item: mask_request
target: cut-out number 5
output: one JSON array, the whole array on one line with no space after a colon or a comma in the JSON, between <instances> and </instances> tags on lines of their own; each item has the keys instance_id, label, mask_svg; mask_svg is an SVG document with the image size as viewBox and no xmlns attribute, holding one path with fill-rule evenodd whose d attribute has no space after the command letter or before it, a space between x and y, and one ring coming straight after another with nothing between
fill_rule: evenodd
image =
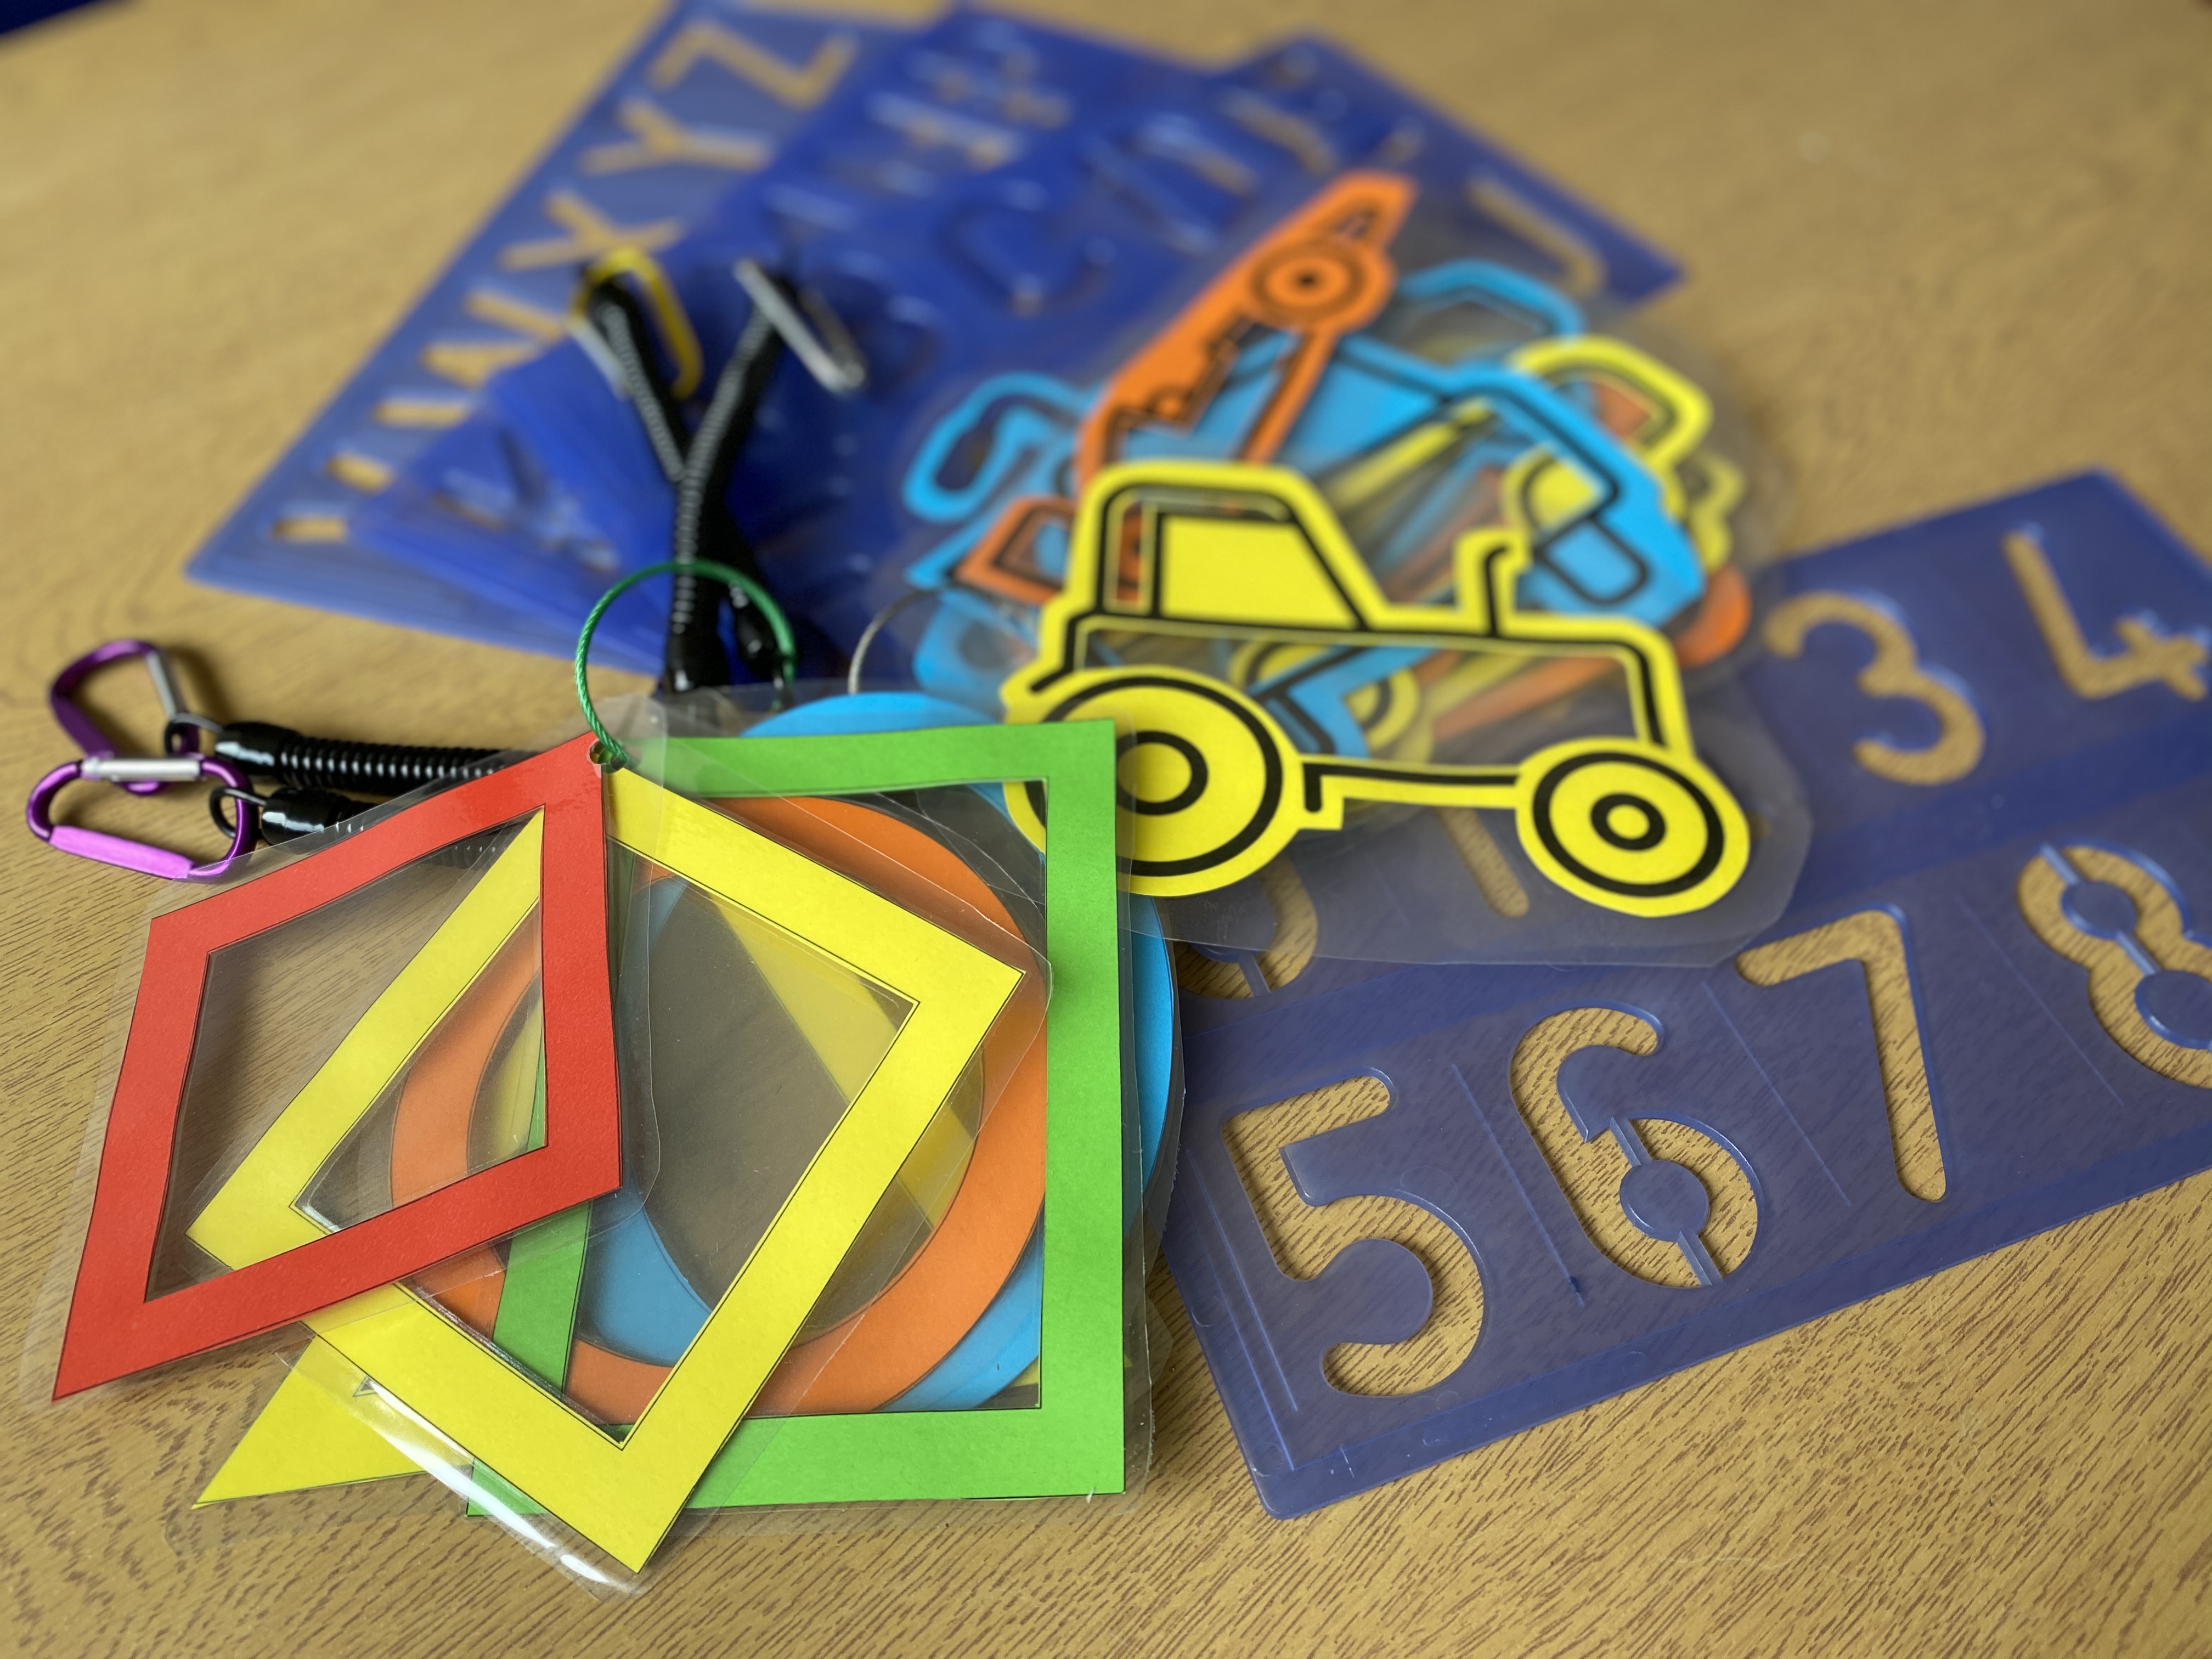
<instances>
[{"instance_id":1,"label":"cut-out number 5","mask_svg":"<svg viewBox=\"0 0 2212 1659\"><path fill-rule=\"evenodd\" d=\"M1480 1333L1484 1311L1480 1273L1465 1241L1433 1213L1404 1199L1364 1194L1313 1206L1298 1194L1281 1153L1290 1146L1376 1115L1389 1108L1389 1092L1380 1079L1367 1077L1241 1114L1224 1125L1224 1140L1278 1266L1293 1279L1314 1279L1350 1243L1376 1237L1400 1244L1418 1258L1431 1281L1431 1313L1421 1330L1406 1340L1389 1343L1339 1342L1324 1355L1324 1373L1331 1385L1346 1393L1373 1395L1407 1395L1435 1386L1464 1364Z\"/></svg>"}]
</instances>

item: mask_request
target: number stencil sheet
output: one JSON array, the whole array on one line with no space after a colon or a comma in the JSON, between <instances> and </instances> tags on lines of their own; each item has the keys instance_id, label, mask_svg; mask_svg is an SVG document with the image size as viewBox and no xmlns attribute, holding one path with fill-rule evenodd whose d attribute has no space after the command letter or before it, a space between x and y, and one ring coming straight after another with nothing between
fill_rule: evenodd
<instances>
[{"instance_id":1,"label":"number stencil sheet","mask_svg":"<svg viewBox=\"0 0 2212 1659\"><path fill-rule=\"evenodd\" d=\"M1188 1093L1179 1188L1164 1246L1267 1509L1294 1516L2212 1165L2212 950L2190 930L2212 896L2212 573L2109 477L2090 474L1788 562L1749 685L1813 798L1814 838L1791 909L1748 950L1711 969L1405 969L1318 960L1287 985L1244 1000L1185 996ZM1388 1106L1279 1148L1297 1197L1312 1207L1359 1195L1408 1201L1441 1218L1480 1271L1481 1329L1457 1369L1413 1395L1348 1394L1327 1380L1333 1347L1407 1343L1430 1316L1432 1284L1419 1257L1387 1240L1359 1239L1304 1279L1289 1275L1240 1177L1227 1133L1244 1112L1360 1077L1381 1079Z\"/></svg>"}]
</instances>

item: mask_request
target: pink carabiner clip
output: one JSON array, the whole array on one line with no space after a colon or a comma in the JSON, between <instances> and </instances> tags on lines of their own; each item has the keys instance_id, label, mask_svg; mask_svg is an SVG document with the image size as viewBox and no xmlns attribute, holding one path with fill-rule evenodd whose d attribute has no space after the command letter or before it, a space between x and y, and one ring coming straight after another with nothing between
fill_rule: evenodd
<instances>
[{"instance_id":1,"label":"pink carabiner clip","mask_svg":"<svg viewBox=\"0 0 2212 1659\"><path fill-rule=\"evenodd\" d=\"M68 665L56 675L49 688L49 703L55 719L87 758L112 759L118 752L100 728L74 701L73 693L95 671L111 663L142 657L145 660L164 719L166 738L167 726L185 712L174 674L162 649L149 641L129 639L105 642ZM148 778L118 781L120 787L135 794L151 794L168 786L166 780Z\"/></svg>"},{"instance_id":2,"label":"pink carabiner clip","mask_svg":"<svg viewBox=\"0 0 2212 1659\"><path fill-rule=\"evenodd\" d=\"M230 848L216 860L197 865L188 856L105 832L52 822L52 803L64 786L80 778L125 787L143 783L155 788L213 777L243 794L248 791L245 775L231 763L216 757L197 755L159 757L89 757L54 769L33 787L25 811L30 832L59 850L103 863L168 879L210 878L221 876L251 848L254 832L252 815L239 809Z\"/></svg>"}]
</instances>

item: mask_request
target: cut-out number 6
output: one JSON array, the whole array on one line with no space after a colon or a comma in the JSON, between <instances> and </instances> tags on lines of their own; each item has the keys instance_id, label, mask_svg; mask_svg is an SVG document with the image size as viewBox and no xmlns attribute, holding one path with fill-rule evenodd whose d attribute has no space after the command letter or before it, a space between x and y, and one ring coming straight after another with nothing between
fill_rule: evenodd
<instances>
[{"instance_id":1,"label":"cut-out number 6","mask_svg":"<svg viewBox=\"0 0 2212 1659\"><path fill-rule=\"evenodd\" d=\"M1554 1014L1529 1029L1516 1046L1509 1086L1524 1121L1589 1240L1617 1267L1650 1282L1684 1288L1715 1285L1745 1259L1755 1231L1758 1206L1748 1177L1732 1152L1711 1136L1674 1119L1597 1115L1566 1099L1559 1087L1559 1069L1572 1054L1592 1047L1609 1047L1642 1056L1656 1052L1659 1036L1649 1019L1619 1009L1586 1006Z\"/></svg>"}]
</instances>

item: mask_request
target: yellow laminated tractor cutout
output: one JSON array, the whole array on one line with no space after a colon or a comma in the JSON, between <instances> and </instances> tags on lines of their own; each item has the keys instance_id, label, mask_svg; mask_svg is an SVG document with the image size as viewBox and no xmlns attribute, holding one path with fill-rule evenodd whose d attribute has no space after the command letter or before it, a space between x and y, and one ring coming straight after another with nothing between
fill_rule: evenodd
<instances>
[{"instance_id":1,"label":"yellow laminated tractor cutout","mask_svg":"<svg viewBox=\"0 0 2212 1659\"><path fill-rule=\"evenodd\" d=\"M1386 598L1316 486L1290 469L1243 463L1158 459L1119 464L1093 479L1076 514L1065 586L1041 617L1038 659L1008 678L1002 691L1010 721L1113 718L1121 728L1121 799L1128 823L1130 888L1157 897L1206 893L1256 872L1302 830L1340 829L1347 801L1364 800L1511 810L1526 855L1557 885L1595 906L1656 917L1701 909L1732 890L1748 862L1748 826L1734 795L1694 755L1678 663L1660 631L1626 617L1523 612L1514 603L1516 583L1531 557L1526 527L1470 531L1455 546L1457 595L1451 605L1402 605ZM1176 641L1451 653L1504 659L1595 658L1619 666L1627 686L1635 736L1581 738L1547 746L1516 765L1447 765L1299 750L1268 706L1222 679L1175 664L1115 660L1117 639L1172 648ZM1042 800L1010 788L1009 805L1030 834L1042 834Z\"/></svg>"}]
</instances>

